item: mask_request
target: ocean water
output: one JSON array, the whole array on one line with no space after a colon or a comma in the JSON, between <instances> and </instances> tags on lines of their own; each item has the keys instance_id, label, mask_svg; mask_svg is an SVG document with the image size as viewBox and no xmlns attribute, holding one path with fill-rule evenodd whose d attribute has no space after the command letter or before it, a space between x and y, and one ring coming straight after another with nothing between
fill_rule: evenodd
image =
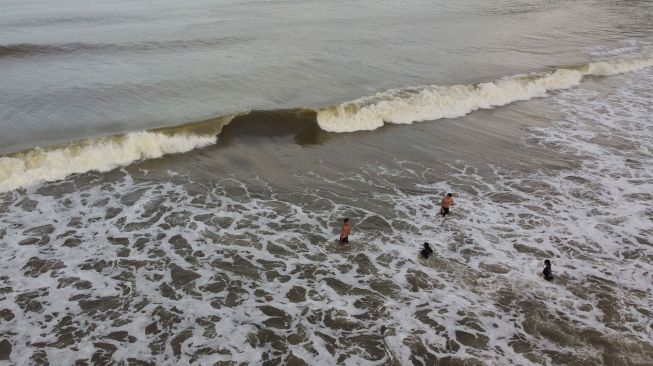
<instances>
[{"instance_id":1,"label":"ocean water","mask_svg":"<svg viewBox=\"0 0 653 366\"><path fill-rule=\"evenodd\" d=\"M653 4L646 1L410 1L404 2L277 1L249 2L116 1L101 3L2 2L0 9L0 218L0 364L143 365L151 364L250 365L650 365L653 357ZM351 243L344 247L335 242L344 216L352 219ZM439 199L453 191L456 203L447 219L437 216ZM539 277L545 259L552 260L555 279L549 283ZM423 242L429 242L436 253L428 260L418 256Z\"/></svg>"}]
</instances>

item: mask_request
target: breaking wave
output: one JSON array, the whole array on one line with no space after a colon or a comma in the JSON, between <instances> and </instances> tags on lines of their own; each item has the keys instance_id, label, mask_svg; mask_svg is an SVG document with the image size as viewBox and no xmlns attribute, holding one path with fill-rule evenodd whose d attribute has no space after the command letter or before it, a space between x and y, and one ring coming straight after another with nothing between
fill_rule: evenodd
<instances>
[{"instance_id":1,"label":"breaking wave","mask_svg":"<svg viewBox=\"0 0 653 366\"><path fill-rule=\"evenodd\" d=\"M223 127L231 121L234 116L229 116L177 127L135 132L119 135L95 138L72 142L62 146L45 148L37 147L29 150L0 157L0 192L9 191L39 182L61 180L72 174L93 171L108 171L117 167L128 165L138 160L158 158L168 154L181 153L216 143L218 135Z\"/></svg>"},{"instance_id":2,"label":"breaking wave","mask_svg":"<svg viewBox=\"0 0 653 366\"><path fill-rule=\"evenodd\" d=\"M512 102L546 96L548 91L567 89L579 84L584 76L605 76L634 71L653 66L653 57L632 58L595 62L573 67L561 68L551 71L505 77L495 81L475 84L443 86L435 85L403 89L394 89L322 109L318 112L317 120L321 129L331 132L350 132L376 129L387 123L403 124L445 118L457 118L479 109L486 109L505 105Z\"/></svg>"},{"instance_id":3,"label":"breaking wave","mask_svg":"<svg viewBox=\"0 0 653 366\"><path fill-rule=\"evenodd\" d=\"M328 132L348 132L377 129L387 122L405 124L420 121L461 117L475 110L501 106L516 101L545 96L548 91L566 89L576 85L586 76L604 76L639 70L653 65L653 56L596 62L544 72L505 77L495 81L470 85L432 86L391 90L319 110L303 109L252 111L179 126L76 141L61 146L33 148L25 151L0 156L0 193L42 182L61 180L72 174L93 171L106 171L144 159L158 158L168 154L181 153L215 144L219 135L227 140L235 136L269 136L294 135L296 143L303 145L321 143L328 139ZM234 121L232 130L221 135L223 128Z\"/></svg>"}]
</instances>

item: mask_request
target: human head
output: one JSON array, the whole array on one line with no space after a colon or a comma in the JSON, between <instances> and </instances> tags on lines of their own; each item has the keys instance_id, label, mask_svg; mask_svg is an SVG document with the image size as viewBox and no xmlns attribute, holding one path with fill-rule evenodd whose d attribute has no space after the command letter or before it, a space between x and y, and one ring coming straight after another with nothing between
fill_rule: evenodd
<instances>
[{"instance_id":1,"label":"human head","mask_svg":"<svg viewBox=\"0 0 653 366\"><path fill-rule=\"evenodd\" d=\"M428 242L426 242L423 244L424 248L429 248L430 246Z\"/></svg>"},{"instance_id":2,"label":"human head","mask_svg":"<svg viewBox=\"0 0 653 366\"><path fill-rule=\"evenodd\" d=\"M550 267L551 265L551 264L550 260L546 259L544 262L545 264L545 266Z\"/></svg>"},{"instance_id":3,"label":"human head","mask_svg":"<svg viewBox=\"0 0 653 366\"><path fill-rule=\"evenodd\" d=\"M448 197L452 197L454 195L452 193L448 193L447 195Z\"/></svg>"},{"instance_id":4,"label":"human head","mask_svg":"<svg viewBox=\"0 0 653 366\"><path fill-rule=\"evenodd\" d=\"M345 224L349 222L349 218L345 218L344 221Z\"/></svg>"}]
</instances>

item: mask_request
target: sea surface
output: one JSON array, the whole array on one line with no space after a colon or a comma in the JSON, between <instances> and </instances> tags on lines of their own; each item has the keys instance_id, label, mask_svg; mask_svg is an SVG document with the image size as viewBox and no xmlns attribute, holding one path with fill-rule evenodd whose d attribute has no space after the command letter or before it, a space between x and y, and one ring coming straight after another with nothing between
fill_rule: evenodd
<instances>
[{"instance_id":1,"label":"sea surface","mask_svg":"<svg viewBox=\"0 0 653 366\"><path fill-rule=\"evenodd\" d=\"M306 1L89 1L0 0L0 365L256 365L653 365L653 1L418 0ZM353 228L349 246L335 243L344 217L350 218ZM447 218L438 217L439 199L451 191L456 202ZM554 282L539 278L546 258L553 263ZM418 256L424 241L436 251L429 260Z\"/></svg>"}]
</instances>

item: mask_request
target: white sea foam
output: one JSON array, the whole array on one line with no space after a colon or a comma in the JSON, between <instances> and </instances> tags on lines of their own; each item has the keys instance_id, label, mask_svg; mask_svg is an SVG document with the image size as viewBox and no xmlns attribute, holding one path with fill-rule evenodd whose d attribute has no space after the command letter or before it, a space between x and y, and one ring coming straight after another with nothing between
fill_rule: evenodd
<instances>
[{"instance_id":1,"label":"white sea foam","mask_svg":"<svg viewBox=\"0 0 653 366\"><path fill-rule=\"evenodd\" d=\"M478 109L485 109L508 104L515 101L546 96L548 91L570 88L580 83L585 75L605 76L634 71L653 66L653 56L593 62L582 66L558 69L554 71L506 77L495 81L471 85L431 86L408 89L394 89L318 111L317 119L321 129L332 132L348 132L377 129L386 122L404 124L420 121L460 117ZM204 123L216 134L164 133L157 131L144 131L106 138L91 139L53 148L36 148L23 152L0 157L0 193L37 183L59 180L72 174L90 171L106 171L144 159L157 158L167 154L186 152L215 143L221 128L230 122L233 116L226 116L215 122Z\"/></svg>"},{"instance_id":2,"label":"white sea foam","mask_svg":"<svg viewBox=\"0 0 653 366\"><path fill-rule=\"evenodd\" d=\"M591 48L589 52L591 56L596 57L613 57L623 55L634 54L636 53L643 54L650 50L651 46L647 43L632 39L620 41L617 47L596 46Z\"/></svg>"},{"instance_id":3,"label":"white sea foam","mask_svg":"<svg viewBox=\"0 0 653 366\"><path fill-rule=\"evenodd\" d=\"M506 77L495 81L469 85L440 86L436 85L406 89L394 89L320 110L317 117L320 127L324 130L332 132L348 132L377 129L385 123L407 124L415 122L445 118L457 118L479 109L486 109L504 105L517 101L546 96L548 91L566 89L578 85L584 76L605 76L634 71L653 66L653 56L634 58L627 58L594 62L576 67L562 68L552 71Z\"/></svg>"},{"instance_id":4,"label":"white sea foam","mask_svg":"<svg viewBox=\"0 0 653 366\"><path fill-rule=\"evenodd\" d=\"M651 122L653 75L648 71L626 76L626 81L605 95L584 87L566 91L549 101L563 116L552 125L530 129L526 145L554 146L583 168L515 170L510 166L451 164L445 177L415 162L389 162L384 166L362 166L358 173L333 171L301 172L306 183L301 191L283 194L260 182L223 181L191 182L181 174L161 180L133 179L127 174L110 184L88 184L54 198L41 190L29 189L6 194L0 209L0 246L5 258L0 264L1 292L0 309L15 317L0 324L0 330L12 347L10 363L28 364L36 351L43 351L51 363L70 364L107 355L115 363L130 363L131 358L160 365L213 364L219 361L259 364L264 356L284 364L292 354L311 364L379 365L447 362L446 356L484 364L540 365L564 362L580 354L585 364L603 364L622 356L614 364L648 364L653 356L650 346L653 334L650 290L653 250L650 245L653 174ZM332 243L337 234L333 223L349 212L355 213L351 246L343 247ZM434 217L434 198L450 190L457 194L452 216L444 220ZM196 280L172 285L171 264L196 273ZM553 259L556 282L543 282L537 275L544 257ZM429 260L418 259L418 244L431 241L436 254ZM298 287L307 291L304 300L291 301L288 294ZM64 265L56 269L29 263L35 258ZM184 333L190 336L176 350L172 340ZM80 304L102 298L114 306ZM123 331L134 341L108 336ZM71 279L89 281L85 287L69 283ZM173 288L173 296L163 293L163 283ZM377 349L386 356L380 358L369 352ZM174 244L180 235L186 244Z\"/></svg>"},{"instance_id":5,"label":"white sea foam","mask_svg":"<svg viewBox=\"0 0 653 366\"><path fill-rule=\"evenodd\" d=\"M44 149L37 148L21 153L0 157L0 192L7 191L26 186L39 182L60 180L74 173L81 173L95 170L102 172L130 164L138 160L156 158L169 154L185 152L212 144L217 140L217 136L201 136L189 134L177 134L171 135L159 132L142 131L131 133L117 137L92 139L55 148Z\"/></svg>"},{"instance_id":6,"label":"white sea foam","mask_svg":"<svg viewBox=\"0 0 653 366\"><path fill-rule=\"evenodd\" d=\"M649 291L653 249L637 240L646 240L653 227L646 214L651 211L653 179L650 99L653 74L628 76L629 83L602 97L584 87L564 92L550 101L564 116L551 126L531 129L526 144L561 146L583 169L529 169L522 171L507 167L451 163L444 180L430 168L414 162L390 162L385 166L362 166L358 173L332 171L302 172L303 191L282 194L261 182L222 181L192 182L182 175L160 180L133 179L128 174L111 184L88 184L57 198L35 189L7 194L0 218L10 224L0 230L0 246L7 260L0 262L3 295L0 308L10 310L14 318L1 324L12 346L11 362L26 365L36 350L44 350L51 363L72 364L79 359L100 358L105 351L115 363L129 363L130 358L162 365L227 362L259 364L263 355L284 364L292 354L315 366L337 363L348 365L435 364L434 356L446 364L448 356L480 364L546 365L582 354L584 364L602 364L612 351L634 346L618 353L646 365L652 352L644 348L653 339ZM334 245L336 229L332 224L348 212L355 212L351 246ZM456 205L448 219L436 218L434 198L448 191L456 192ZM538 277L543 257L553 259L556 282L548 283ZM196 280L174 285L171 265L195 272ZM429 261L417 258L418 244L431 241L436 253ZM55 270L29 264L35 258L65 265ZM103 297L120 304L111 307L80 305ZM299 287L305 291L306 298L292 302L288 294ZM189 336L176 351L172 340L185 332ZM108 335L123 332L135 338L128 342ZM73 286L66 281L77 278L88 281L87 286ZM73 335L75 343L56 342ZM173 295L163 293L164 284L172 289ZM615 139L605 144L601 135ZM183 245L173 240L183 236Z\"/></svg>"}]
</instances>

